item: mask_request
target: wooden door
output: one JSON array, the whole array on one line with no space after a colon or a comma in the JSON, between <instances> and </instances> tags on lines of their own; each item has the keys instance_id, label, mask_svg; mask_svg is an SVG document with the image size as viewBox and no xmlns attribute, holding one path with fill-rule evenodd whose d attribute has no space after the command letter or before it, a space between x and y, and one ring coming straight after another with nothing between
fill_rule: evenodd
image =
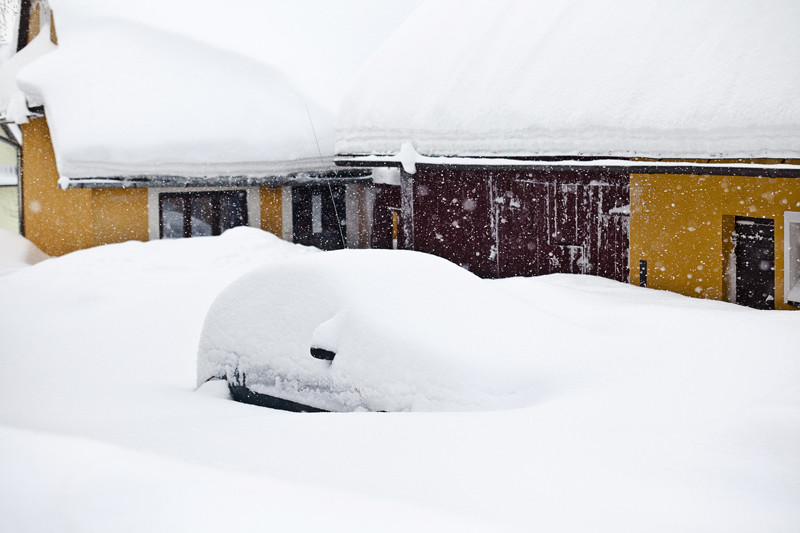
<instances>
[{"instance_id":1,"label":"wooden door","mask_svg":"<svg viewBox=\"0 0 800 533\"><path fill-rule=\"evenodd\" d=\"M775 276L774 241L774 221L770 219L762 219L746 217L736 217L734 238L735 246L734 250L736 266L736 303L758 309L774 309Z\"/></svg>"},{"instance_id":2,"label":"wooden door","mask_svg":"<svg viewBox=\"0 0 800 533\"><path fill-rule=\"evenodd\" d=\"M497 212L499 276L525 276L558 273L593 274L621 281L628 281L628 216L618 209L628 203L628 186L620 180L601 180L604 176L584 176L566 173L560 174L551 173L526 179L511 176L498 182L494 205Z\"/></svg>"}]
</instances>

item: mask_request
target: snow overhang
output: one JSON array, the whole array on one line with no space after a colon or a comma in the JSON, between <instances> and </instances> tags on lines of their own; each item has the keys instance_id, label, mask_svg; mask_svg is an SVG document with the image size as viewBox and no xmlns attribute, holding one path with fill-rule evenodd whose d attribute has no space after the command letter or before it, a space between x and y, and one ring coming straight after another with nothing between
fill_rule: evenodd
<instances>
[{"instance_id":1,"label":"snow overhang","mask_svg":"<svg viewBox=\"0 0 800 533\"><path fill-rule=\"evenodd\" d=\"M326 172L301 172L285 175L245 176L225 176L197 177L158 175L92 177L59 179L59 187L63 189L98 188L119 188L202 187L213 188L226 187L281 186L288 185L293 186L315 184L337 184L370 182L370 171L363 169L340 169Z\"/></svg>"},{"instance_id":2,"label":"snow overhang","mask_svg":"<svg viewBox=\"0 0 800 533\"><path fill-rule=\"evenodd\" d=\"M16 5L15 24L20 24L19 40L8 41L7 45L0 49L0 123L24 124L32 118L38 118L42 116L42 100L37 94L29 93L18 86L18 74L26 67L57 48L51 37L51 24L49 6L45 0L40 4L43 10L40 17L38 33L31 41L27 42L29 28L27 20L23 20L21 25L19 19L20 13L27 13L29 6L23 5L20 12L20 6ZM27 43L14 53L14 49L18 48L18 44Z\"/></svg>"}]
</instances>

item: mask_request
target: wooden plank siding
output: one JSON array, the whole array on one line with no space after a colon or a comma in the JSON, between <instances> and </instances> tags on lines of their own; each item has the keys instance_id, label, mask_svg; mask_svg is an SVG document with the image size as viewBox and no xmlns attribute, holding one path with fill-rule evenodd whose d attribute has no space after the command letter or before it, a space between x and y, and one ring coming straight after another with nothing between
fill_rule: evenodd
<instances>
[{"instance_id":1,"label":"wooden plank siding","mask_svg":"<svg viewBox=\"0 0 800 533\"><path fill-rule=\"evenodd\" d=\"M411 183L413 205L403 204L403 217L411 217L413 238L407 247L446 258L483 277L527 276L559 272L592 274L622 281L628 281L628 216L612 211L629 204L628 174L625 170L597 168L574 170L507 170L421 166L415 175L403 174L403 179Z\"/></svg>"}]
</instances>

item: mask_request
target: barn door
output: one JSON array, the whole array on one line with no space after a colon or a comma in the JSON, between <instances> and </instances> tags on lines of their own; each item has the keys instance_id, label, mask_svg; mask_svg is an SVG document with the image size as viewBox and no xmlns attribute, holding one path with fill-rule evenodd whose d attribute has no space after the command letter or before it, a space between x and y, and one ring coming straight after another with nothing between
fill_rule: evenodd
<instances>
[{"instance_id":1,"label":"barn door","mask_svg":"<svg viewBox=\"0 0 800 533\"><path fill-rule=\"evenodd\" d=\"M758 309L774 309L775 274L774 243L774 221L769 219L763 219L744 217L735 217L734 249L736 276L736 303Z\"/></svg>"},{"instance_id":2,"label":"barn door","mask_svg":"<svg viewBox=\"0 0 800 533\"><path fill-rule=\"evenodd\" d=\"M500 277L521 276L531 276L550 272L544 268L547 263L547 255L543 248L547 242L547 224L548 184L528 180L508 179L502 181L494 202L494 207L497 211L498 273Z\"/></svg>"},{"instance_id":3,"label":"barn door","mask_svg":"<svg viewBox=\"0 0 800 533\"><path fill-rule=\"evenodd\" d=\"M588 183L569 183L543 180L555 178L551 175L543 175L540 181L511 177L499 181L494 203L497 212L499 276L526 276L553 273L577 273L598 275L621 281L628 280L628 211L622 207L629 202L627 186L599 181ZM578 178L566 174L561 179Z\"/></svg>"},{"instance_id":4,"label":"barn door","mask_svg":"<svg viewBox=\"0 0 800 533\"><path fill-rule=\"evenodd\" d=\"M590 225L590 215L591 209L586 200L586 188L583 184L571 183L554 183L548 185L549 197L548 222L550 226L548 234L548 244L542 248L547 256L545 272L583 274L588 272L589 263L586 256L586 244L596 232L586 231L586 226Z\"/></svg>"}]
</instances>

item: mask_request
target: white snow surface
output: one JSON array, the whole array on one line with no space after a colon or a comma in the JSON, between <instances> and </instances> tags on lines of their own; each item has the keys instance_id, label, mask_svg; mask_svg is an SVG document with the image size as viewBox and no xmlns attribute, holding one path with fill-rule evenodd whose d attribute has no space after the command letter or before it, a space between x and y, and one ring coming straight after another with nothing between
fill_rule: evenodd
<instances>
[{"instance_id":1,"label":"white snow surface","mask_svg":"<svg viewBox=\"0 0 800 533\"><path fill-rule=\"evenodd\" d=\"M5 528L15 531L175 531L263 530L267 525L290 531L330 530L515 531L796 532L800 526L800 357L800 313L751 310L723 303L691 299L592 277L565 275L485 281L431 267L431 277L444 285L424 301L436 309L435 294L458 292L454 306L468 298L459 291L473 284L477 301L497 290L478 315L455 314L479 332L503 328L507 310L490 304L497 301L530 317L529 342L515 357L536 370L538 394L512 409L448 412L294 414L232 402L221 380L196 388L197 351L204 320L213 302L226 287L249 272L329 254L287 243L253 228L237 228L217 237L110 245L72 253L0 276L0 514ZM427 272L417 269L394 282L416 296ZM520 332L483 339L503 354ZM438 342L431 332L410 332L406 338ZM465 327L441 315L437 321L443 329ZM393 303L379 292L374 302Z\"/></svg>"},{"instance_id":2,"label":"white snow surface","mask_svg":"<svg viewBox=\"0 0 800 533\"><path fill-rule=\"evenodd\" d=\"M794 0L567 0L555 2L547 0L427 0L413 14L361 71L339 114L337 149L338 154L396 154L406 141L426 156L632 156L694 158L729 157L799 157L800 147L800 41L795 30L800 24L800 4Z\"/></svg>"},{"instance_id":3,"label":"white snow surface","mask_svg":"<svg viewBox=\"0 0 800 533\"><path fill-rule=\"evenodd\" d=\"M17 233L8 230L0 227L0 275L25 267L38 263L50 257L43 252L30 241Z\"/></svg>"},{"instance_id":4,"label":"white snow surface","mask_svg":"<svg viewBox=\"0 0 800 533\"><path fill-rule=\"evenodd\" d=\"M371 3L360 0L346 0L338 11L320 0L289 4L276 1L239 0L227 3L181 0L131 2L90 0L52 1L59 44L57 50L19 72L18 82L30 99L44 102L61 177L69 178L149 175L193 177L218 176L268 176L332 168L331 158L334 152L334 117L340 96L356 69L413 6L394 0ZM376 27L363 32L349 31L368 17L377 21ZM351 14L357 19L340 25Z\"/></svg>"},{"instance_id":5,"label":"white snow surface","mask_svg":"<svg viewBox=\"0 0 800 533\"><path fill-rule=\"evenodd\" d=\"M32 62L53 51L57 47L49 40L49 31L43 31L22 50L15 54L9 54L8 58L0 57L0 118L3 122L24 123L28 120L29 111L25 93L18 86L17 80L19 72Z\"/></svg>"}]
</instances>

